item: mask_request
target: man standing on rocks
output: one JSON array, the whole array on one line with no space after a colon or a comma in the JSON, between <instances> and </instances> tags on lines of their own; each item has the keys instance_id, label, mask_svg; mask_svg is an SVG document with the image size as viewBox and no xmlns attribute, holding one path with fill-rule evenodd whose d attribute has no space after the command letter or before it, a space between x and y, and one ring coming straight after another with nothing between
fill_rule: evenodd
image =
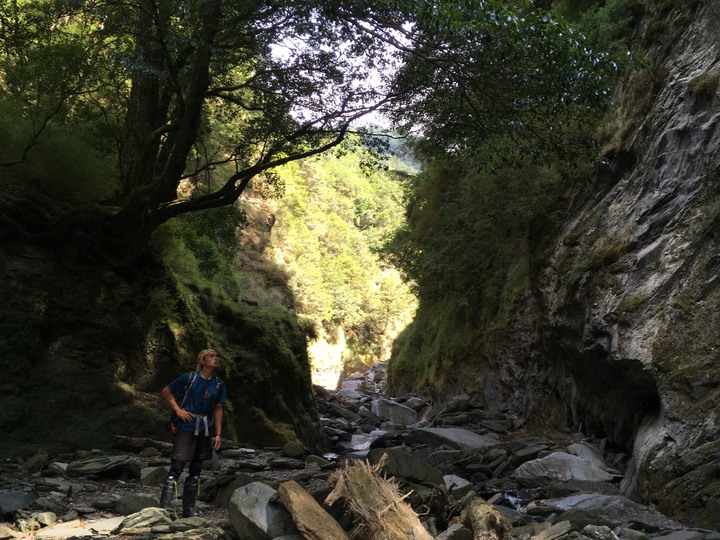
<instances>
[{"instance_id":1,"label":"man standing on rocks","mask_svg":"<svg viewBox=\"0 0 720 540\"><path fill-rule=\"evenodd\" d=\"M205 349L199 353L197 371L183 374L163 388L161 394L170 406L175 417L173 423L175 431L170 470L164 484L160 500L160 507L167 507L177 493L178 482L186 464L189 462L189 472L184 484L182 501L183 517L191 517L196 515L195 507L203 461L211 458L213 450L220 446L223 416L223 405L227 400L226 384L214 374L219 367L220 357L215 349ZM183 396L179 404L175 395Z\"/></svg>"}]
</instances>

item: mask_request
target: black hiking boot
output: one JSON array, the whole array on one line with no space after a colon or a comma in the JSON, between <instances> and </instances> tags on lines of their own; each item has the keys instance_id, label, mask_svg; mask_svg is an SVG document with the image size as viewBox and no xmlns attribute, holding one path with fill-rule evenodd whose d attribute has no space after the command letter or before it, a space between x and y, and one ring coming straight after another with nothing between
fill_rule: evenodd
<instances>
[{"instance_id":1,"label":"black hiking boot","mask_svg":"<svg viewBox=\"0 0 720 540\"><path fill-rule=\"evenodd\" d=\"M172 480L168 479L164 483L160 498L159 505L161 508L165 508L169 507L174 497L176 490L176 483L174 479Z\"/></svg>"},{"instance_id":2,"label":"black hiking boot","mask_svg":"<svg viewBox=\"0 0 720 540\"><path fill-rule=\"evenodd\" d=\"M182 503L183 509L182 516L186 518L189 517L193 517L198 515L195 509L196 500L198 488L198 480L188 478L184 484L183 498Z\"/></svg>"}]
</instances>

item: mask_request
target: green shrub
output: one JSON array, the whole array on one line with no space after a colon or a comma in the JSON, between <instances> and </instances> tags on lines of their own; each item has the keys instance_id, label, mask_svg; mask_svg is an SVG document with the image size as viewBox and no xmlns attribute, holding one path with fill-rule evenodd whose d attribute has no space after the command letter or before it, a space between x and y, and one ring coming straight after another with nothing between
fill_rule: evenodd
<instances>
[{"instance_id":1,"label":"green shrub","mask_svg":"<svg viewBox=\"0 0 720 540\"><path fill-rule=\"evenodd\" d=\"M504 290L508 272L519 259L527 256L526 245L531 228L546 220L553 203L553 193L562 189L563 177L558 171L528 164L526 168L497 168L493 170L478 170L471 166L445 163L432 166L409 187L408 201L409 230L398 232L386 246L391 259L404 273L406 278L415 282L423 299L430 301L450 295L465 299L465 304L475 311L480 308L492 314L497 290Z\"/></svg>"},{"instance_id":2,"label":"green shrub","mask_svg":"<svg viewBox=\"0 0 720 540\"><path fill-rule=\"evenodd\" d=\"M712 73L710 74L703 74L692 79L688 84L688 92L693 95L709 97L714 96L717 90L720 77L717 73Z\"/></svg>"},{"instance_id":3,"label":"green shrub","mask_svg":"<svg viewBox=\"0 0 720 540\"><path fill-rule=\"evenodd\" d=\"M170 221L159 228L155 233L153 239L153 247L157 250L172 273L185 283L201 283L204 281L200 271L198 262L194 254L185 243L177 230L180 225L175 221Z\"/></svg>"},{"instance_id":4,"label":"green shrub","mask_svg":"<svg viewBox=\"0 0 720 540\"><path fill-rule=\"evenodd\" d=\"M598 0L585 0L581 1L569 0L557 0L553 5L553 11L574 22L580 31L584 33L589 39L591 44L599 50L613 51L620 62L625 58L632 32L644 11L644 3L640 0L608 0L603 2Z\"/></svg>"},{"instance_id":5,"label":"green shrub","mask_svg":"<svg viewBox=\"0 0 720 540\"><path fill-rule=\"evenodd\" d=\"M51 196L83 203L104 201L118 189L117 155L103 147L104 142L97 138L92 130L92 125L59 126L50 124L28 151L26 160L14 166L22 176L32 179L37 182L38 186ZM10 100L0 101L0 162L14 162L22 160L24 151L32 139L32 127L29 120L23 116L21 109Z\"/></svg>"},{"instance_id":6,"label":"green shrub","mask_svg":"<svg viewBox=\"0 0 720 540\"><path fill-rule=\"evenodd\" d=\"M647 298L646 294L638 293L624 296L618 304L616 310L622 321L626 320L628 315L635 311Z\"/></svg>"},{"instance_id":7,"label":"green shrub","mask_svg":"<svg viewBox=\"0 0 720 540\"><path fill-rule=\"evenodd\" d=\"M148 300L148 313L150 320L155 321L168 322L177 319L179 315L178 304L178 298L170 291L165 286L151 290Z\"/></svg>"},{"instance_id":8,"label":"green shrub","mask_svg":"<svg viewBox=\"0 0 720 540\"><path fill-rule=\"evenodd\" d=\"M177 279L186 284L192 283L202 287L212 284L224 290L236 300L240 290L237 279L235 262L238 251L236 231L245 224L245 214L236 207L232 206L184 215L163 224L154 234L153 245Z\"/></svg>"}]
</instances>

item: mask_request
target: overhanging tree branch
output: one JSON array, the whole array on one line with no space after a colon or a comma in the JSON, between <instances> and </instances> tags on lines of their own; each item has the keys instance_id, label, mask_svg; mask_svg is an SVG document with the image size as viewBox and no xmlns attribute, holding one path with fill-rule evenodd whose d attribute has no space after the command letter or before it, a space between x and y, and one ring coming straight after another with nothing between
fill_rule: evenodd
<instances>
[{"instance_id":1,"label":"overhanging tree branch","mask_svg":"<svg viewBox=\"0 0 720 540\"><path fill-rule=\"evenodd\" d=\"M219 190L193 199L179 200L160 206L153 214L153 219L159 223L164 222L171 218L185 213L228 205L234 203L247 187L252 178L265 171L296 161L324 153L340 144L352 133L368 135L368 132L351 129L352 124L360 118L381 107L388 101L385 99L352 115L336 130L331 140L308 149L277 157L282 151L284 145L271 149L256 163L230 176ZM305 126L286 138L286 143L311 134L310 126ZM315 135L329 135L334 133L328 130L317 130Z\"/></svg>"}]
</instances>

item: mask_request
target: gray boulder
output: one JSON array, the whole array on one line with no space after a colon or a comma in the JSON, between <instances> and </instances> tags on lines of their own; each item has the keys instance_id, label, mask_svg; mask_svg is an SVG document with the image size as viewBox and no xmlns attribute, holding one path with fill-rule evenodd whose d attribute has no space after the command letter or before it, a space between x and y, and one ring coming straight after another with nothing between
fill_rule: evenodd
<instances>
[{"instance_id":1,"label":"gray boulder","mask_svg":"<svg viewBox=\"0 0 720 540\"><path fill-rule=\"evenodd\" d=\"M351 422L358 422L361 418L360 414L356 413L351 410L336 404L329 402L325 404L330 411L330 412Z\"/></svg>"},{"instance_id":2,"label":"gray boulder","mask_svg":"<svg viewBox=\"0 0 720 540\"><path fill-rule=\"evenodd\" d=\"M243 473L228 475L202 483L199 499L205 502L211 502L217 506L227 507L231 497L237 489L253 482L255 480L250 476Z\"/></svg>"},{"instance_id":3,"label":"gray boulder","mask_svg":"<svg viewBox=\"0 0 720 540\"><path fill-rule=\"evenodd\" d=\"M621 495L608 495L596 493L581 493L566 497L536 501L528 506L528 512L537 505L551 507L557 510L579 509L604 518L615 525L633 522L640 522L655 527L666 529L682 529L681 525L653 509L635 502Z\"/></svg>"},{"instance_id":4,"label":"gray boulder","mask_svg":"<svg viewBox=\"0 0 720 540\"><path fill-rule=\"evenodd\" d=\"M290 441L283 446L282 451L283 455L290 458L303 459L308 452L304 444L298 441Z\"/></svg>"},{"instance_id":5,"label":"gray boulder","mask_svg":"<svg viewBox=\"0 0 720 540\"><path fill-rule=\"evenodd\" d=\"M38 451L36 454L26 460L23 465L23 468L30 472L36 472L41 471L48 461L50 456L44 451Z\"/></svg>"},{"instance_id":6,"label":"gray boulder","mask_svg":"<svg viewBox=\"0 0 720 540\"><path fill-rule=\"evenodd\" d=\"M439 414L443 414L469 410L471 406L471 399L469 395L465 394L459 394L452 397L445 405Z\"/></svg>"},{"instance_id":7,"label":"gray boulder","mask_svg":"<svg viewBox=\"0 0 720 540\"><path fill-rule=\"evenodd\" d=\"M414 396L412 396L405 400L404 405L413 409L418 412L428 406L427 400Z\"/></svg>"},{"instance_id":8,"label":"gray boulder","mask_svg":"<svg viewBox=\"0 0 720 540\"><path fill-rule=\"evenodd\" d=\"M435 485L444 486L444 481L443 476L439 471L417 456L403 450L395 448L378 448L370 451L367 456L368 460L371 464L378 464L383 455L388 454L388 459L383 468L383 472L389 475L401 478L412 482L433 484Z\"/></svg>"},{"instance_id":9,"label":"gray boulder","mask_svg":"<svg viewBox=\"0 0 720 540\"><path fill-rule=\"evenodd\" d=\"M585 536L593 540L618 540L617 536L610 528L606 526L592 525L588 525L583 528L582 533Z\"/></svg>"},{"instance_id":10,"label":"gray boulder","mask_svg":"<svg viewBox=\"0 0 720 540\"><path fill-rule=\"evenodd\" d=\"M686 529L684 530L676 530L660 536L656 536L655 539L660 540L700 540L706 538L707 533L703 531L691 529Z\"/></svg>"},{"instance_id":11,"label":"gray boulder","mask_svg":"<svg viewBox=\"0 0 720 540\"><path fill-rule=\"evenodd\" d=\"M44 474L51 476L65 476L68 464L63 462L50 462L44 470Z\"/></svg>"},{"instance_id":12,"label":"gray boulder","mask_svg":"<svg viewBox=\"0 0 720 540\"><path fill-rule=\"evenodd\" d=\"M0 517L20 509L30 507L33 502L33 496L29 493L21 491L11 491L9 492L0 492Z\"/></svg>"},{"instance_id":13,"label":"gray boulder","mask_svg":"<svg viewBox=\"0 0 720 540\"><path fill-rule=\"evenodd\" d=\"M398 425L410 425L417 422L417 412L411 408L386 398L380 398L372 401L371 406L371 412L380 419L385 420Z\"/></svg>"},{"instance_id":14,"label":"gray boulder","mask_svg":"<svg viewBox=\"0 0 720 540\"><path fill-rule=\"evenodd\" d=\"M116 456L95 456L75 461L68 464L66 471L67 475L73 477L127 478L134 479L139 479L141 475L141 467L139 463L135 458L125 455L118 455Z\"/></svg>"},{"instance_id":15,"label":"gray boulder","mask_svg":"<svg viewBox=\"0 0 720 540\"><path fill-rule=\"evenodd\" d=\"M58 497L49 495L38 497L34 502L34 507L43 511L52 512L59 515L66 513L70 508L65 502Z\"/></svg>"},{"instance_id":16,"label":"gray boulder","mask_svg":"<svg viewBox=\"0 0 720 540\"><path fill-rule=\"evenodd\" d=\"M165 509L154 507L148 507L136 513L129 515L123 519L113 531L112 534L117 534L122 530L143 527L152 527L160 525L166 525L172 523L172 520Z\"/></svg>"},{"instance_id":17,"label":"gray boulder","mask_svg":"<svg viewBox=\"0 0 720 540\"><path fill-rule=\"evenodd\" d=\"M448 494L450 494L456 499L460 500L468 493L473 491L473 487L472 483L463 478L456 475L445 475L443 478Z\"/></svg>"},{"instance_id":18,"label":"gray boulder","mask_svg":"<svg viewBox=\"0 0 720 540\"><path fill-rule=\"evenodd\" d=\"M589 444L581 442L582 443L573 443L567 447L567 452L581 458L587 461L593 465L601 469L606 469L607 465L604 460L603 455L601 450Z\"/></svg>"},{"instance_id":19,"label":"gray boulder","mask_svg":"<svg viewBox=\"0 0 720 540\"><path fill-rule=\"evenodd\" d=\"M340 390L335 393L335 396L342 401L351 403L359 401L363 396L360 392L355 389L351 388L345 388Z\"/></svg>"},{"instance_id":20,"label":"gray boulder","mask_svg":"<svg viewBox=\"0 0 720 540\"><path fill-rule=\"evenodd\" d=\"M58 518L54 512L39 512L36 517L38 523L44 527L49 526L57 522Z\"/></svg>"},{"instance_id":21,"label":"gray boulder","mask_svg":"<svg viewBox=\"0 0 720 540\"><path fill-rule=\"evenodd\" d=\"M471 531L460 524L454 524L445 531L436 537L436 540L472 540L473 536Z\"/></svg>"},{"instance_id":22,"label":"gray boulder","mask_svg":"<svg viewBox=\"0 0 720 540\"><path fill-rule=\"evenodd\" d=\"M306 466L306 462L303 460L284 457L279 456L268 459L268 465L273 468L278 469L304 469Z\"/></svg>"},{"instance_id":23,"label":"gray boulder","mask_svg":"<svg viewBox=\"0 0 720 540\"><path fill-rule=\"evenodd\" d=\"M426 444L431 447L438 447L443 445L460 450L470 450L482 448L498 444L499 440L498 436L494 434L481 435L472 431L462 428L453 428L424 427L411 430L407 438L409 443L422 444Z\"/></svg>"},{"instance_id":24,"label":"gray boulder","mask_svg":"<svg viewBox=\"0 0 720 540\"><path fill-rule=\"evenodd\" d=\"M145 469L141 472L142 478L142 484L149 486L157 486L162 485L167 477L169 471L167 467L160 466L150 469Z\"/></svg>"},{"instance_id":25,"label":"gray boulder","mask_svg":"<svg viewBox=\"0 0 720 540\"><path fill-rule=\"evenodd\" d=\"M274 489L261 482L253 482L236 490L233 494L228 505L228 513L232 524L239 537L245 540L269 540L282 536L299 534L290 515L280 502L275 502L277 493Z\"/></svg>"},{"instance_id":26,"label":"gray boulder","mask_svg":"<svg viewBox=\"0 0 720 540\"><path fill-rule=\"evenodd\" d=\"M614 479L612 475L581 458L562 452L554 452L548 456L523 463L515 471L515 477L525 484L533 486L543 485L553 480L559 480L565 482L576 480L594 482L608 482Z\"/></svg>"},{"instance_id":27,"label":"gray boulder","mask_svg":"<svg viewBox=\"0 0 720 540\"><path fill-rule=\"evenodd\" d=\"M130 494L122 497L118 500L115 506L115 510L118 514L125 515L129 515L137 513L146 508L157 507L158 503L157 499L152 499L148 497L134 494Z\"/></svg>"}]
</instances>

